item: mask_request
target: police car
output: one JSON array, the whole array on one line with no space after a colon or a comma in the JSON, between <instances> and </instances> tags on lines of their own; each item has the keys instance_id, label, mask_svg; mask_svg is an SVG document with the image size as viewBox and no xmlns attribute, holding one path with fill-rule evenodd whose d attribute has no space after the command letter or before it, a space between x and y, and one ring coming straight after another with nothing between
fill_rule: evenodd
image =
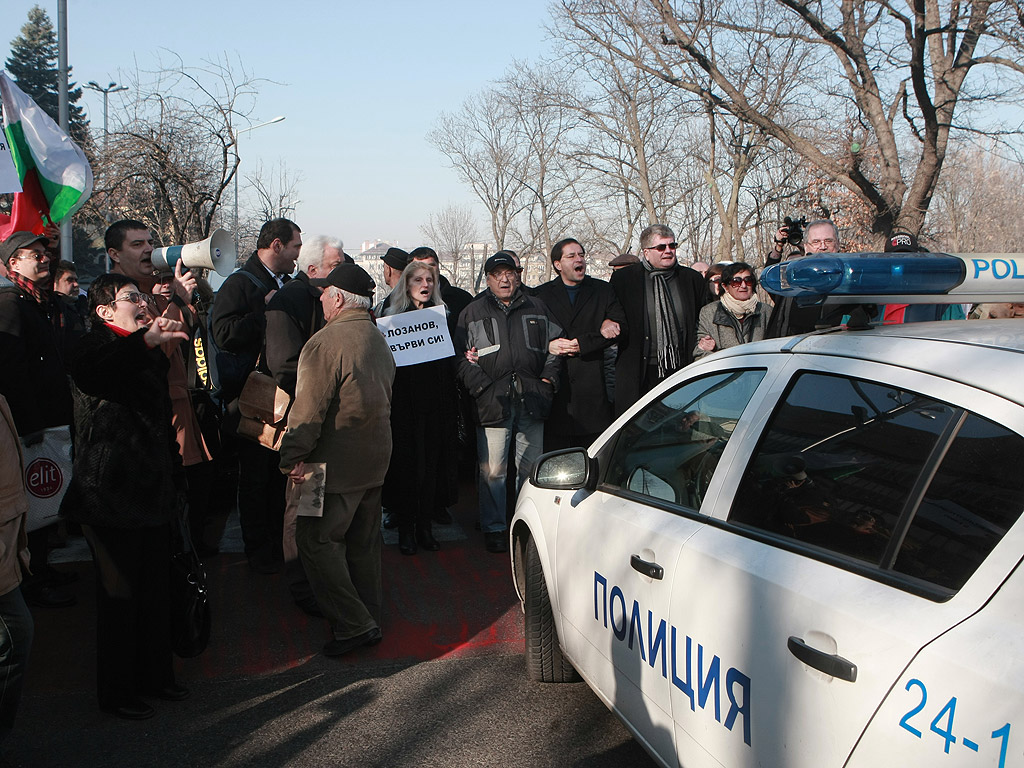
<instances>
[{"instance_id":1,"label":"police car","mask_svg":"<svg viewBox=\"0 0 1024 768\"><path fill-rule=\"evenodd\" d=\"M671 377L616 421L590 448L543 455L520 495L510 531L514 581L525 609L527 670L530 678L553 683L583 678L661 765L691 768L705 766L1024 766L1024 522L1024 320L925 323L833 331L762 342L717 352ZM947 302L1020 300L1009 286L1024 276L1024 261L1007 256L897 258L838 256L785 263L763 277L775 292L922 302L918 283Z\"/></svg>"}]
</instances>

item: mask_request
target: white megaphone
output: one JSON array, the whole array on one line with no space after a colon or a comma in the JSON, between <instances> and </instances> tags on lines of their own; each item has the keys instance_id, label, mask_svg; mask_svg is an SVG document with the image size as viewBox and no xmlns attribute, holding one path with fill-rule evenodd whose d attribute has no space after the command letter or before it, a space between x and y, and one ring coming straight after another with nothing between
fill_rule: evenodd
<instances>
[{"instance_id":1,"label":"white megaphone","mask_svg":"<svg viewBox=\"0 0 1024 768\"><path fill-rule=\"evenodd\" d=\"M236 253L233 238L226 230L218 228L206 239L200 242L154 249L151 259L154 266L159 272L173 272L175 264L180 260L185 267L211 269L223 276L229 275L235 269Z\"/></svg>"}]
</instances>

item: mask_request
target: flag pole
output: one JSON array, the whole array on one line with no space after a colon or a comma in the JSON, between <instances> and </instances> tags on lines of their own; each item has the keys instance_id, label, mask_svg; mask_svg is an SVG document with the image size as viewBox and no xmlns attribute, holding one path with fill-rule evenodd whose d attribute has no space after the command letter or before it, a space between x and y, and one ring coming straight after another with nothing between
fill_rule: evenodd
<instances>
[{"instance_id":1,"label":"flag pole","mask_svg":"<svg viewBox=\"0 0 1024 768\"><path fill-rule=\"evenodd\" d=\"M68 76L67 19L67 0L58 0L58 85L59 107L59 125L66 134L70 136L69 123ZM71 216L67 216L60 226L61 233L60 238L61 260L73 261L72 246L72 229Z\"/></svg>"}]
</instances>

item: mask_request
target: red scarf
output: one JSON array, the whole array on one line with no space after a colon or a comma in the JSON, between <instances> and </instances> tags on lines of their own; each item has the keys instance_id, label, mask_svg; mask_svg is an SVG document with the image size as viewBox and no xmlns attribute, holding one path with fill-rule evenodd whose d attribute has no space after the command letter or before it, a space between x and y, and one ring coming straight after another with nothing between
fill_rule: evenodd
<instances>
[{"instance_id":1,"label":"red scarf","mask_svg":"<svg viewBox=\"0 0 1024 768\"><path fill-rule=\"evenodd\" d=\"M50 289L42 287L35 282L12 270L8 274L9 279L16 285L30 295L39 303L48 307L50 302Z\"/></svg>"}]
</instances>

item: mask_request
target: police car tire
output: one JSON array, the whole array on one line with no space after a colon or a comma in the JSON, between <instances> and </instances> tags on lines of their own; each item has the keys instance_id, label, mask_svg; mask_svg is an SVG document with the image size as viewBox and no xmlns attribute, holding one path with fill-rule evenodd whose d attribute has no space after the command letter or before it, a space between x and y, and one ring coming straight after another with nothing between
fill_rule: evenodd
<instances>
[{"instance_id":1,"label":"police car tire","mask_svg":"<svg viewBox=\"0 0 1024 768\"><path fill-rule=\"evenodd\" d=\"M541 682L555 683L576 682L581 679L569 661L565 659L560 647L540 558L535 542L530 538L526 548L525 589L525 654L528 679Z\"/></svg>"}]
</instances>

